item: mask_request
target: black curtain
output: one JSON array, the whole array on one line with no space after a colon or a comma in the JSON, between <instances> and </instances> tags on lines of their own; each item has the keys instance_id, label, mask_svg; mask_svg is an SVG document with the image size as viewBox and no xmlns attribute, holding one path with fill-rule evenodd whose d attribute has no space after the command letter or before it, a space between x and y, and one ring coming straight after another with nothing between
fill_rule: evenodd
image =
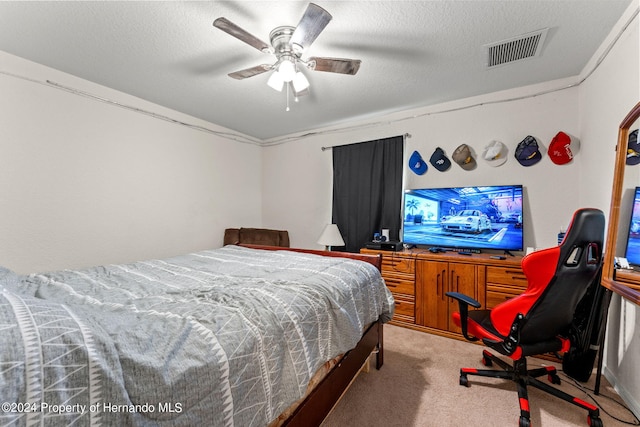
<instances>
[{"instance_id":1,"label":"black curtain","mask_svg":"<svg viewBox=\"0 0 640 427\"><path fill-rule=\"evenodd\" d=\"M366 242L372 240L374 233L388 228L390 232L390 240L398 240L401 223L403 151L403 136L389 138L341 146L333 147L333 197L332 220L338 227L345 241L346 252L359 252Z\"/></svg>"}]
</instances>

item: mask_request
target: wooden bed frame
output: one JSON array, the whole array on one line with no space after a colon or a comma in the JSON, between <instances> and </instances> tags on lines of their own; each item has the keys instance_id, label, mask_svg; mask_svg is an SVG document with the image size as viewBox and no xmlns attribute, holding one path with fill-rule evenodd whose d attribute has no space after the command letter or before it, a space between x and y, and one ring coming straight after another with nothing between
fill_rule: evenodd
<instances>
[{"instance_id":1,"label":"wooden bed frame","mask_svg":"<svg viewBox=\"0 0 640 427\"><path fill-rule=\"evenodd\" d=\"M383 323L379 320L369 327L355 348L346 353L340 361L302 401L289 418L282 423L283 426L298 427L319 426L335 405L351 383L371 354L376 351L376 369L380 369L384 363L383 346ZM380 270L381 266L381 255L362 254L270 246L242 244L238 246L267 250L282 250L315 254L324 256L348 258L368 262L375 266Z\"/></svg>"}]
</instances>

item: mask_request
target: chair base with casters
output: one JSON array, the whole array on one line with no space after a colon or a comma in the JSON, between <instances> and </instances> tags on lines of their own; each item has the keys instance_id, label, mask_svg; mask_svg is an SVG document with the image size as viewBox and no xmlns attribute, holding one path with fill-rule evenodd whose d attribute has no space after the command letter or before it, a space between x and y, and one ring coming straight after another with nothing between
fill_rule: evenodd
<instances>
[{"instance_id":1,"label":"chair base with casters","mask_svg":"<svg viewBox=\"0 0 640 427\"><path fill-rule=\"evenodd\" d=\"M502 370L492 370L469 368L460 368L460 385L470 387L468 376L473 375L484 377L507 379L516 382L520 409L519 427L530 427L530 413L527 386L532 386L561 399L584 409L588 411L588 425L592 427L603 427L602 421L599 417L599 409L595 406L553 387L537 379L546 375L550 383L559 385L561 381L555 367L550 366L528 370L525 356L514 361L512 367L507 363L487 350L483 350L482 364L490 368L495 362Z\"/></svg>"},{"instance_id":2,"label":"chair base with casters","mask_svg":"<svg viewBox=\"0 0 640 427\"><path fill-rule=\"evenodd\" d=\"M487 350L483 351L483 365L488 366L497 365L501 370L462 368L460 372L460 385L469 387L469 375L511 380L516 384L520 408L519 427L530 427L530 413L527 387L533 387L588 411L587 422L590 427L603 427L598 407L566 393L539 379L545 376L550 384L560 384L560 379L554 366L528 370L526 358L551 353L566 353L576 347L577 336L592 335L599 331L584 331L587 322L582 321L583 312L592 313L596 299L591 297L600 286L600 274L602 267L602 249L604 234L604 215L601 210L588 208L576 211L565 237L559 246L541 250L526 256L522 259L522 269L527 279L527 287L521 294L503 302L490 309L480 309L481 304L471 297L457 292L446 292L447 296L458 301L459 311L452 314L453 322L461 328L462 335L469 341L480 341L489 349L498 353L500 358ZM513 362L512 366L501 359L508 356Z\"/></svg>"},{"instance_id":3,"label":"chair base with casters","mask_svg":"<svg viewBox=\"0 0 640 427\"><path fill-rule=\"evenodd\" d=\"M550 339L529 344L521 343L520 333L526 317L519 313L512 322L508 335L501 335L491 324L491 310L469 310L469 306L479 308L481 303L466 295L449 291L446 295L459 301L460 313L454 313L454 322L462 328L463 335L470 341L478 341L474 334L469 332L469 327L479 335L478 327L482 327L485 332L485 336L482 340L483 344L501 354L513 358L513 366L484 348L482 359L483 366L491 367L495 363L502 370L487 369L461 368L459 382L461 386L470 387L469 375L510 380L516 383L520 410L519 427L530 427L530 410L527 387L531 386L588 411L587 424L592 427L603 427L598 407L553 387L537 378L546 376L549 383L560 385L561 380L555 367L550 366L528 370L526 357L541 354L563 352L567 351L571 345L569 339L559 336Z\"/></svg>"}]
</instances>

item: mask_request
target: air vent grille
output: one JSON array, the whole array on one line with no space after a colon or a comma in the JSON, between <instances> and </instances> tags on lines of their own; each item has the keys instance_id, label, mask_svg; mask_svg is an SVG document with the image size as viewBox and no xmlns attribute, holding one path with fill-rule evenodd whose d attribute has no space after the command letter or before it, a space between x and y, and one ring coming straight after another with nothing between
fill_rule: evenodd
<instances>
[{"instance_id":1,"label":"air vent grille","mask_svg":"<svg viewBox=\"0 0 640 427\"><path fill-rule=\"evenodd\" d=\"M510 39L490 44L484 46L487 52L487 67L490 68L521 60L535 57L540 55L548 29L545 29L515 37Z\"/></svg>"}]
</instances>

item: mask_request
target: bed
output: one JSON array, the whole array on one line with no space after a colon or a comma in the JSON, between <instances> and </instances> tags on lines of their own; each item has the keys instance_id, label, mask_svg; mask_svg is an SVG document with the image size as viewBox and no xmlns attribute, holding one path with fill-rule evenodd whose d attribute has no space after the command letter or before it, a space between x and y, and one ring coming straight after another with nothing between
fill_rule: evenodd
<instances>
[{"instance_id":1,"label":"bed","mask_svg":"<svg viewBox=\"0 0 640 427\"><path fill-rule=\"evenodd\" d=\"M0 425L87 425L229 426L318 425L372 351L378 351L377 368L382 365L382 324L393 316L393 300L374 263L306 251L230 246L164 259L21 276L0 267ZM320 380L316 372L329 365L333 368ZM312 379L319 384L311 390Z\"/></svg>"}]
</instances>

